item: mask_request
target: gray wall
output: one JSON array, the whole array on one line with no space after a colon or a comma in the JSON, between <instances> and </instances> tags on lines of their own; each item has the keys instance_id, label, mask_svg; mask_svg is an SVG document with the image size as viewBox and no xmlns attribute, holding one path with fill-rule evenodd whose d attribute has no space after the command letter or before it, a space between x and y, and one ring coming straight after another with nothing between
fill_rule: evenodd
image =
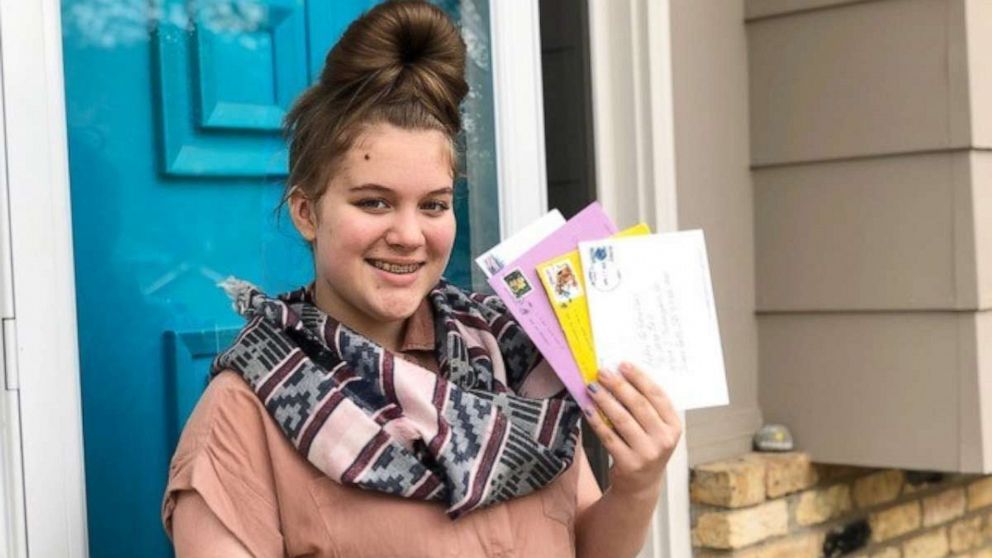
<instances>
[{"instance_id":1,"label":"gray wall","mask_svg":"<svg viewBox=\"0 0 992 558\"><path fill-rule=\"evenodd\" d=\"M989 471L988 414L990 340L992 188L992 119L989 92L992 87L992 3L985 0L892 0L857 2L814 0L752 0L746 4L750 84L751 160L753 164L757 302L760 342L760 399L765 418L791 426L801 447L819 461L955 471Z\"/></svg>"}]
</instances>

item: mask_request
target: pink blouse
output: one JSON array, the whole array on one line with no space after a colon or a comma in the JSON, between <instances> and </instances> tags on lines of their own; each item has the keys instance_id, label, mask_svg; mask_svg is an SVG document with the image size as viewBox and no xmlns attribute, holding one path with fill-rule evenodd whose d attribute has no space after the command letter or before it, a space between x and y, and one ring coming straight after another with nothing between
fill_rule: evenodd
<instances>
[{"instance_id":1,"label":"pink blouse","mask_svg":"<svg viewBox=\"0 0 992 558\"><path fill-rule=\"evenodd\" d=\"M216 518L256 557L298 556L368 558L458 557L462 558L575 557L574 527L579 466L573 466L551 484L534 493L470 513L452 522L440 504L411 500L340 485L323 475L294 449L248 385L235 373L228 370L212 380L188 421L172 460L162 510L164 528L172 537L172 516L178 496L186 490L198 493ZM437 370L433 354L433 319L425 303L409 321L401 349L404 357ZM579 446L575 462L586 459Z\"/></svg>"}]
</instances>

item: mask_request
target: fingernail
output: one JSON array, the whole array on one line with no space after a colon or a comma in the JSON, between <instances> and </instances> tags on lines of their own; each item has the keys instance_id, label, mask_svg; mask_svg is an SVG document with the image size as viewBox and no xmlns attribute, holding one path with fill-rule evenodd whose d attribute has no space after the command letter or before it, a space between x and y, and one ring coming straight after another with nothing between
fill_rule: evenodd
<instances>
[{"instance_id":1,"label":"fingernail","mask_svg":"<svg viewBox=\"0 0 992 558\"><path fill-rule=\"evenodd\" d=\"M621 362L617 368L623 372L630 372L631 370L631 364L627 362Z\"/></svg>"},{"instance_id":2,"label":"fingernail","mask_svg":"<svg viewBox=\"0 0 992 558\"><path fill-rule=\"evenodd\" d=\"M616 374L612 371L607 369L603 369L599 371L599 377L606 378L607 380L611 380L615 378L616 378Z\"/></svg>"},{"instance_id":3,"label":"fingernail","mask_svg":"<svg viewBox=\"0 0 992 558\"><path fill-rule=\"evenodd\" d=\"M598 382L592 382L587 386L589 391L592 393L598 393L600 390L600 386Z\"/></svg>"},{"instance_id":4,"label":"fingernail","mask_svg":"<svg viewBox=\"0 0 992 558\"><path fill-rule=\"evenodd\" d=\"M592 418L593 414L591 409L587 408L583 408L585 409L582 409L583 414L588 418Z\"/></svg>"}]
</instances>

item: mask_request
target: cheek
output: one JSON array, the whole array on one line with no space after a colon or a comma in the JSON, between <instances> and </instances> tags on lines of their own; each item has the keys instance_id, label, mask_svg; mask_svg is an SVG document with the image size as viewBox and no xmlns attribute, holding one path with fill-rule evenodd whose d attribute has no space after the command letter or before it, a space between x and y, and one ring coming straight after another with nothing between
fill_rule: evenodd
<instances>
[{"instance_id":1,"label":"cheek","mask_svg":"<svg viewBox=\"0 0 992 558\"><path fill-rule=\"evenodd\" d=\"M330 257L359 254L365 251L383 235L383 231L372 221L357 219L350 219L344 216L340 219L329 222L318 231L318 239L322 244L322 249Z\"/></svg>"},{"instance_id":2,"label":"cheek","mask_svg":"<svg viewBox=\"0 0 992 558\"><path fill-rule=\"evenodd\" d=\"M323 280L342 288L353 282L360 272L364 265L364 256L367 252L371 243L376 236L374 231L370 231L368 227L357 227L353 225L348 227L323 227L319 230L314 248L315 269L318 276Z\"/></svg>"},{"instance_id":3,"label":"cheek","mask_svg":"<svg viewBox=\"0 0 992 558\"><path fill-rule=\"evenodd\" d=\"M456 225L453 215L443 221L433 224L427 235L427 240L433 251L447 255L452 249L456 233Z\"/></svg>"}]
</instances>

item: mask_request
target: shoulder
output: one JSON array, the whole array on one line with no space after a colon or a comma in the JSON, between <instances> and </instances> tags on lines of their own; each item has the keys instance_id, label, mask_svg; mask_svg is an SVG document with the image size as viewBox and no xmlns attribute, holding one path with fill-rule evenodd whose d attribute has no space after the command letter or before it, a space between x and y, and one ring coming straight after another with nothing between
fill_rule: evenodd
<instances>
[{"instance_id":1,"label":"shoulder","mask_svg":"<svg viewBox=\"0 0 992 558\"><path fill-rule=\"evenodd\" d=\"M230 447L234 440L243 451L250 451L251 446L265 443L266 420L271 420L261 402L241 376L232 371L223 371L211 379L196 406L184 426L174 457L180 459L183 455L195 452L208 446L219 444Z\"/></svg>"},{"instance_id":2,"label":"shoulder","mask_svg":"<svg viewBox=\"0 0 992 558\"><path fill-rule=\"evenodd\" d=\"M228 491L233 486L245 487L248 494L261 495L269 506L274 502L274 459L286 463L285 455L292 453L289 443L279 430L278 426L246 382L237 373L225 371L213 377L184 427L170 464L170 485L173 489L196 485L197 476L203 483L204 471L212 471L205 477L213 478L208 489L198 489L202 494L221 485Z\"/></svg>"},{"instance_id":3,"label":"shoulder","mask_svg":"<svg viewBox=\"0 0 992 558\"><path fill-rule=\"evenodd\" d=\"M216 421L217 416L238 415L247 414L252 415L265 410L260 401L246 381L236 372L229 370L225 370L213 377L208 384L194 412L194 416L198 414L206 415ZM191 415L191 421L195 418Z\"/></svg>"},{"instance_id":4,"label":"shoulder","mask_svg":"<svg viewBox=\"0 0 992 558\"><path fill-rule=\"evenodd\" d=\"M235 538L255 555L274 556L281 555L283 544L278 515L279 501L270 438L267 433L276 426L246 382L237 373L224 371L211 380L186 424L171 462L162 508L162 519L168 533L173 534L173 518L182 493L196 493L202 501L203 511L216 518ZM197 533L175 532L178 541ZM187 523L187 527L202 529L202 523L194 526ZM174 526L181 530L182 522Z\"/></svg>"},{"instance_id":5,"label":"shoulder","mask_svg":"<svg viewBox=\"0 0 992 558\"><path fill-rule=\"evenodd\" d=\"M248 383L236 372L232 370L224 370L211 379L203 396L204 399L215 399L219 401L225 401L230 400L244 403L248 401L257 401L257 398Z\"/></svg>"}]
</instances>

